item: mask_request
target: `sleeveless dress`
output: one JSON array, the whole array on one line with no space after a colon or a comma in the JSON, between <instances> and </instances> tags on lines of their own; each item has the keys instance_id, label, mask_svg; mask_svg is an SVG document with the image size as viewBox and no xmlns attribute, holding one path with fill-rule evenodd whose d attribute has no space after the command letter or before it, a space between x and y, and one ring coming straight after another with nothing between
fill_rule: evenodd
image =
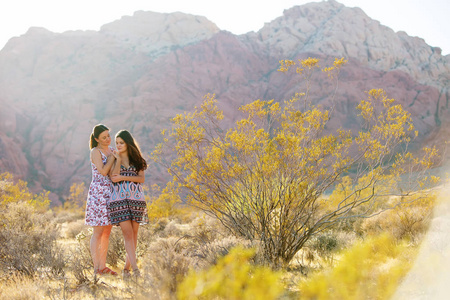
<instances>
[{"instance_id":1,"label":"sleeveless dress","mask_svg":"<svg viewBox=\"0 0 450 300\"><path fill-rule=\"evenodd\" d=\"M117 225L121 222L129 220L136 221L142 225L148 223L147 207L142 186L142 184L129 181L120 181L122 182L113 183L112 188L111 200L108 203L108 207L110 215L110 220L113 225ZM135 167L131 165L126 169L122 164L120 167L120 175L125 176L137 176L138 174Z\"/></svg>"},{"instance_id":2,"label":"sleeveless dress","mask_svg":"<svg viewBox=\"0 0 450 300\"><path fill-rule=\"evenodd\" d=\"M110 200L112 183L108 176L103 176L98 170L94 163L91 160L92 176L92 180L89 189L87 199L85 224L91 226L106 226L111 224L108 213L107 206L107 202ZM105 166L107 159L106 155L99 150L102 157L102 161ZM112 152L113 148L109 147Z\"/></svg>"}]
</instances>

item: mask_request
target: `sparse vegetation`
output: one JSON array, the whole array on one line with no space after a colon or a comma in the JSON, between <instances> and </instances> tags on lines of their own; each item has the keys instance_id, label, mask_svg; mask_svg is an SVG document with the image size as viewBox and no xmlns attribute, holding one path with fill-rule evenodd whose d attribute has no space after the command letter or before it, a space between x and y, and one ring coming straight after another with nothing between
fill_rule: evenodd
<instances>
[{"instance_id":1,"label":"sparse vegetation","mask_svg":"<svg viewBox=\"0 0 450 300\"><path fill-rule=\"evenodd\" d=\"M65 263L61 249L57 243L59 231L55 223L52 222L53 214L48 208L49 201L47 192L37 195L32 193L28 190L26 182L20 180L15 184L12 177L9 173L5 173L0 176L0 203L1 201L0 220L0 266L1 270L32 277L38 273L49 277L60 276L64 274Z\"/></svg>"},{"instance_id":2,"label":"sparse vegetation","mask_svg":"<svg viewBox=\"0 0 450 300\"><path fill-rule=\"evenodd\" d=\"M260 258L258 244L231 234L221 223L199 211L186 210L179 206L180 215L175 214L167 218L162 217L141 228L138 250L139 263L143 274L141 278L128 281L108 276L95 278L89 251L90 228L81 224L83 220L66 220L64 210L42 210L42 205L35 206L26 201L14 201L3 207L0 234L3 246L0 252L0 298L17 299L188 299L336 299L347 296L356 300L363 292L375 299L385 299L393 293L399 281L410 268L436 198L429 198L384 212L392 217L369 218L362 222L348 223L344 229L337 227L314 237L296 255L287 268L274 271ZM107 263L117 271L121 271L124 261L124 251L120 231L114 228ZM419 212L427 218L417 217L413 227L405 231L402 215L406 214L413 215ZM389 233L379 235L383 230ZM62 223L50 222L55 219Z\"/></svg>"},{"instance_id":3,"label":"sparse vegetation","mask_svg":"<svg viewBox=\"0 0 450 300\"><path fill-rule=\"evenodd\" d=\"M15 299L347 299L388 299L410 267L432 215L436 197L426 186L438 183L438 178L424 175L437 155L435 149L425 149L422 157L414 157L406 147L414 136L411 116L380 90L372 90L358 108L362 118L362 130L356 136L342 130L332 133L325 130L334 109L312 105L308 86L319 61L313 58L297 62L283 60L280 70L285 71L297 64L297 72L307 79L307 91L282 104L271 101L256 101L241 108L245 117L228 130L219 126L222 114L217 108L214 96L209 95L200 109L176 117L174 128L165 137L166 146L175 151L167 165L174 179L161 189L157 185L146 190L150 223L140 227L137 250L138 262L142 275L137 278L94 276L88 243L93 230L84 224L85 185L74 182L62 207L49 208L48 193L32 194L24 181L16 181L8 172L0 175L0 298ZM107 264L120 273L126 256L122 236L118 228L112 228ZM343 59L324 69L331 79L336 81ZM163 163L164 146L159 146L155 152L156 159Z\"/></svg>"}]
</instances>

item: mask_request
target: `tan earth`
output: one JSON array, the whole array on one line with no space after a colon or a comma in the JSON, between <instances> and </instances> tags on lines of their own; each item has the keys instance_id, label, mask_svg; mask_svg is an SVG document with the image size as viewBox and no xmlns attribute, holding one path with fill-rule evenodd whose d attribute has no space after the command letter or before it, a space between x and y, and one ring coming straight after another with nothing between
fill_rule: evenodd
<instances>
[{"instance_id":1,"label":"tan earth","mask_svg":"<svg viewBox=\"0 0 450 300\"><path fill-rule=\"evenodd\" d=\"M449 287L450 281L450 184L448 184L441 192L441 196L442 202L435 208L435 215L430 226L428 233L424 240L416 261L412 269L408 274L392 299L399 300L445 300L450 299Z\"/></svg>"}]
</instances>

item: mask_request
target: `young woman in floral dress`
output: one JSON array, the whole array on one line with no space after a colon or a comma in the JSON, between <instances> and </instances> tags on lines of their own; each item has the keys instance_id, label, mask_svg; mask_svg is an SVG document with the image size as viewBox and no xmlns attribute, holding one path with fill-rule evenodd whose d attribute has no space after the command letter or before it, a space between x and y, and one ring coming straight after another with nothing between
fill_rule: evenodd
<instances>
[{"instance_id":1,"label":"young woman in floral dress","mask_svg":"<svg viewBox=\"0 0 450 300\"><path fill-rule=\"evenodd\" d=\"M94 274L105 274L118 275L106 266L106 259L109 242L109 238L112 227L108 214L107 207L107 202L110 200L112 183L108 175L115 160L113 153L114 149L110 147L111 139L109 130L105 125L99 124L93 128L90 139L90 159L92 171L92 180L89 189L87 199L85 224L93 227L93 233L90 243L90 249L94 267Z\"/></svg>"},{"instance_id":2,"label":"young woman in floral dress","mask_svg":"<svg viewBox=\"0 0 450 300\"><path fill-rule=\"evenodd\" d=\"M127 130L121 130L115 135L117 152L113 153L116 159L111 170L111 179L113 183L113 189L111 199L108 204L111 223L120 226L124 237L125 248L127 253L126 260L123 272L124 277L130 276L130 268L132 268L134 275L139 276L139 271L136 260L136 253L138 230L140 224L146 224L148 221L147 209L142 186L145 180L144 170L147 168L147 163L143 157L139 147L132 135Z\"/></svg>"}]
</instances>

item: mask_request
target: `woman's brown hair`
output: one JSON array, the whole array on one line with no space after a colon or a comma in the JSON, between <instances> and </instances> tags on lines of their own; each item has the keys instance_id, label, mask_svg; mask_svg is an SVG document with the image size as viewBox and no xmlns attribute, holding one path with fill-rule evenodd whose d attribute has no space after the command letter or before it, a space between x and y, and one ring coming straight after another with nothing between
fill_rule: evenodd
<instances>
[{"instance_id":1,"label":"woman's brown hair","mask_svg":"<svg viewBox=\"0 0 450 300\"><path fill-rule=\"evenodd\" d=\"M132 165L136 168L136 172L147 169L147 165L146 161L143 157L140 149L138 144L135 140L131 134L131 133L126 130L122 130L117 133L115 137L117 139L119 136L126 143L127 147L127 149L130 165Z\"/></svg>"},{"instance_id":2,"label":"woman's brown hair","mask_svg":"<svg viewBox=\"0 0 450 300\"><path fill-rule=\"evenodd\" d=\"M101 133L107 130L109 130L109 128L102 124L99 124L95 125L92 131L90 138L90 144L89 142L90 149L92 149L98 145L98 142L96 141Z\"/></svg>"}]
</instances>

